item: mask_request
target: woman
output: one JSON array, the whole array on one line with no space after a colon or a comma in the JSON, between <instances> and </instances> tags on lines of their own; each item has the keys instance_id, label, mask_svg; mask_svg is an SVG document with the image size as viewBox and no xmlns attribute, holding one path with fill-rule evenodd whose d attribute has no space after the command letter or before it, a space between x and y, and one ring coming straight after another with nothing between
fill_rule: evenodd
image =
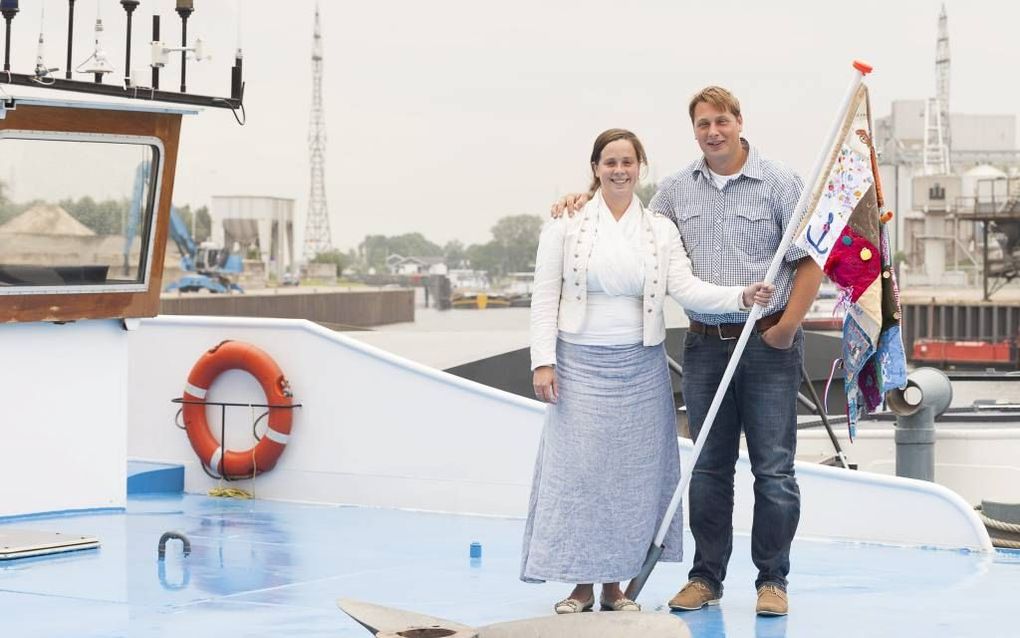
<instances>
[{"instance_id":1,"label":"woman","mask_svg":"<svg viewBox=\"0 0 1020 638\"><path fill-rule=\"evenodd\" d=\"M709 314L748 310L752 303L767 304L773 287L760 283L743 288L716 286L696 279L674 223L645 209L634 193L641 167L647 165L644 149L633 132L612 128L597 137L591 156L592 198L577 216L552 220L542 231L537 255L531 319L531 353L536 397L550 404L536 464L522 556L522 580L530 582L559 581L577 585L568 597L554 606L557 613L589 611L594 604L594 583L602 583L601 609L637 612L641 607L625 597L618 583L637 574L679 479L679 460L673 399L664 346L663 298L668 294L684 307ZM662 560L681 560L682 514L679 508L667 535Z\"/></svg>"}]
</instances>

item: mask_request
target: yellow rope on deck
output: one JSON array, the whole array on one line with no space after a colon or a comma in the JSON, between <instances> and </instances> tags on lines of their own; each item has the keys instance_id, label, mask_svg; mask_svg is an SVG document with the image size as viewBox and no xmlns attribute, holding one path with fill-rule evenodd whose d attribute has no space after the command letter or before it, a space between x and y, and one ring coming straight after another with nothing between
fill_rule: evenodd
<instances>
[{"instance_id":1,"label":"yellow rope on deck","mask_svg":"<svg viewBox=\"0 0 1020 638\"><path fill-rule=\"evenodd\" d=\"M254 493L238 488L222 486L218 486L209 490L208 495L212 497L237 498L240 499L250 499L254 498Z\"/></svg>"}]
</instances>

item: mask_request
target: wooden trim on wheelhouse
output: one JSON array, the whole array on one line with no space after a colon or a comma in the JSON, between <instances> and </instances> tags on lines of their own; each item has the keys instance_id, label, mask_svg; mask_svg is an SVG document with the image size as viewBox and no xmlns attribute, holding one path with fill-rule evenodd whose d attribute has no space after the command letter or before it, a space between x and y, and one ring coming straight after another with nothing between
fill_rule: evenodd
<instances>
[{"instance_id":1,"label":"wooden trim on wheelhouse","mask_svg":"<svg viewBox=\"0 0 1020 638\"><path fill-rule=\"evenodd\" d=\"M25 322L63 322L92 319L150 317L158 314L163 270L181 124L181 114L174 112L107 109L100 106L84 108L59 105L47 106L31 104L8 110L0 121L0 132L9 131L95 135L97 143L103 141L101 136L125 136L158 138L162 143L160 187L156 196L153 219L155 231L147 248L151 255L147 260L149 271L144 290L120 291L89 291L84 287L57 293L34 293L26 287L26 294L0 294L0 323ZM139 227L144 237L152 227Z\"/></svg>"}]
</instances>

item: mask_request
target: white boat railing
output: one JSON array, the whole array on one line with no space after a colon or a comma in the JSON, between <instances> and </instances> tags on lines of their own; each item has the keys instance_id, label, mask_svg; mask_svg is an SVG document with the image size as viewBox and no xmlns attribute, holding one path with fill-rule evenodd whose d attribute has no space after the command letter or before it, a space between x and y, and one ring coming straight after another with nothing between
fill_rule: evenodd
<instances>
[{"instance_id":1,"label":"white boat railing","mask_svg":"<svg viewBox=\"0 0 1020 638\"><path fill-rule=\"evenodd\" d=\"M172 426L176 409L169 399L179 396L188 372L201 353L224 339L242 339L262 348L275 358L290 380L297 401L304 405L296 414L290 442L276 469L253 482L257 497L514 517L525 515L532 471L544 417L544 405L435 370L302 320L189 317L166 316L143 321L139 330L130 333L129 456L186 464L186 490L203 491L217 483L203 473L184 433ZM799 532L802 536L895 544L986 550L992 546L977 516L960 497L938 485L802 463L796 467L804 501ZM234 371L223 374L210 390L210 400L261 402L261 391L249 375ZM750 527L754 486L745 455L738 465L735 529L746 532ZM239 414L227 437L229 449L245 449L251 445L251 414ZM690 452L690 441L681 440L682 454Z\"/></svg>"}]
</instances>

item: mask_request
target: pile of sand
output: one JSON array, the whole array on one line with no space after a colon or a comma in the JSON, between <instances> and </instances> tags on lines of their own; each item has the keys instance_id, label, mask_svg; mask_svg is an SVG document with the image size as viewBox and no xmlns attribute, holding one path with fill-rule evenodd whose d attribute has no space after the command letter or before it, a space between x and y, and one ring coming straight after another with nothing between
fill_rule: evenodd
<instances>
[{"instance_id":1,"label":"pile of sand","mask_svg":"<svg viewBox=\"0 0 1020 638\"><path fill-rule=\"evenodd\" d=\"M11 234L17 233L24 234L47 235L95 236L94 232L70 215L66 210L55 204L37 204L0 227L0 233Z\"/></svg>"}]
</instances>

